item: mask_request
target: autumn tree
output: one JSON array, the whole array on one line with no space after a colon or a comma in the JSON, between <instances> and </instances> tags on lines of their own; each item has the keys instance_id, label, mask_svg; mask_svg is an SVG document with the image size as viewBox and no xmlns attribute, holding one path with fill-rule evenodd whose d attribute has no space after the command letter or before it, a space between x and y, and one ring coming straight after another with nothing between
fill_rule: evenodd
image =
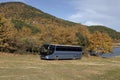
<instances>
[{"instance_id":1,"label":"autumn tree","mask_svg":"<svg viewBox=\"0 0 120 80\"><path fill-rule=\"evenodd\" d=\"M52 26L48 26L46 27L42 27L42 33L38 35L40 37L39 40L42 44L47 43L51 43L53 38L53 34L55 34L54 31L54 27Z\"/></svg>"},{"instance_id":2,"label":"autumn tree","mask_svg":"<svg viewBox=\"0 0 120 80\"><path fill-rule=\"evenodd\" d=\"M44 44L45 43L49 43L60 44L78 44L76 34L76 30L72 28L58 27L49 27L48 29L50 30L46 30L43 34L42 32L40 40L42 40Z\"/></svg>"},{"instance_id":3,"label":"autumn tree","mask_svg":"<svg viewBox=\"0 0 120 80\"><path fill-rule=\"evenodd\" d=\"M16 32L15 28L14 28L12 23L11 23L9 19L7 19L2 16L0 16L0 51L7 51L14 50L15 49L15 45L13 44L14 42L14 37Z\"/></svg>"},{"instance_id":4,"label":"autumn tree","mask_svg":"<svg viewBox=\"0 0 120 80\"><path fill-rule=\"evenodd\" d=\"M66 28L62 27L64 28L59 28L55 29L55 32L53 36L53 41L54 43L63 44L69 44L74 45L78 44L76 34L76 30L73 28Z\"/></svg>"},{"instance_id":5,"label":"autumn tree","mask_svg":"<svg viewBox=\"0 0 120 80\"><path fill-rule=\"evenodd\" d=\"M112 51L112 40L110 36L109 38L109 35L105 33L101 32L97 32L99 31L96 32L91 36L90 40L90 44L89 49L92 51L94 51L98 53L108 53Z\"/></svg>"}]
</instances>

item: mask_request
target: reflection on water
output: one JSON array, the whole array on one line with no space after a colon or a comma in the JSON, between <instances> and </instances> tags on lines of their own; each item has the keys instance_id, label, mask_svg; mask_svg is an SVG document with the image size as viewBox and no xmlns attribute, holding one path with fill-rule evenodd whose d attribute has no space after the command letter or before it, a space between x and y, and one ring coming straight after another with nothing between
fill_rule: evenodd
<instances>
[{"instance_id":1,"label":"reflection on water","mask_svg":"<svg viewBox=\"0 0 120 80\"><path fill-rule=\"evenodd\" d=\"M113 49L113 53L109 54L103 54L102 57L107 58L115 57L116 56L120 56L120 47L114 47Z\"/></svg>"}]
</instances>

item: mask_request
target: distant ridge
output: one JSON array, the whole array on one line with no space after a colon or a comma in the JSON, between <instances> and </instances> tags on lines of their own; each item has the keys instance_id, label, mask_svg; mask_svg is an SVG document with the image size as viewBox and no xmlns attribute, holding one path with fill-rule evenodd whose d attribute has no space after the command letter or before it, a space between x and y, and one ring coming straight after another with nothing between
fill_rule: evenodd
<instances>
[{"instance_id":1,"label":"distant ridge","mask_svg":"<svg viewBox=\"0 0 120 80\"><path fill-rule=\"evenodd\" d=\"M104 32L108 34L110 35L108 36L110 36L114 39L120 39L120 32L117 32L117 31L107 27L105 26L96 25L92 26L88 26L89 31L92 33L94 33L96 31Z\"/></svg>"}]
</instances>

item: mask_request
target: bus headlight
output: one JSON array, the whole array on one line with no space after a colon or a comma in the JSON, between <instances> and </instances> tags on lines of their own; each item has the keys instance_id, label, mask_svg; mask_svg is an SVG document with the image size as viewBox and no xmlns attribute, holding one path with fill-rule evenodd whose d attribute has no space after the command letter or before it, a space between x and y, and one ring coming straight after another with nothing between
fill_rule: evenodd
<instances>
[{"instance_id":1,"label":"bus headlight","mask_svg":"<svg viewBox=\"0 0 120 80\"><path fill-rule=\"evenodd\" d=\"M47 59L50 57L46 56L46 60Z\"/></svg>"}]
</instances>

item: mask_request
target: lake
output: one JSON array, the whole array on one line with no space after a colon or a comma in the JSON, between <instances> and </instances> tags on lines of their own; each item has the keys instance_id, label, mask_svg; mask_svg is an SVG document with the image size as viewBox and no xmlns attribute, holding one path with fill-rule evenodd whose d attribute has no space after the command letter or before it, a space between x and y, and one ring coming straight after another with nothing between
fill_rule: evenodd
<instances>
[{"instance_id":1,"label":"lake","mask_svg":"<svg viewBox=\"0 0 120 80\"><path fill-rule=\"evenodd\" d=\"M113 49L113 53L109 54L103 54L102 57L105 58L109 58L113 57L120 56L120 47L114 47Z\"/></svg>"}]
</instances>

